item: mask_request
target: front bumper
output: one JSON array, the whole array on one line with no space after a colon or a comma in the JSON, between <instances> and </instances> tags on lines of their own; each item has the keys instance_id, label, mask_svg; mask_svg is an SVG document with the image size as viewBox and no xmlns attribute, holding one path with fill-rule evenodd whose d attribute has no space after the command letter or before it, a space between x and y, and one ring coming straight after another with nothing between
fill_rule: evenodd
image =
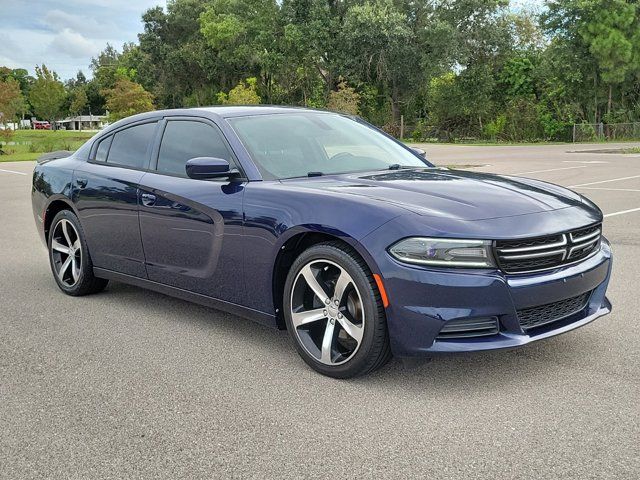
<instances>
[{"instance_id":1,"label":"front bumper","mask_svg":"<svg viewBox=\"0 0 640 480\"><path fill-rule=\"evenodd\" d=\"M610 244L603 238L601 249L597 254L576 265L541 273L521 275L507 275L498 271L444 270L428 269L401 264L387 254L377 259L390 303L387 309L387 320L393 353L398 356L415 356L443 353L479 351L516 347L566 332L586 324L610 312L611 304L605 295L611 273L612 259ZM528 331L523 330L518 319L517 310L549 304L586 293L590 294L586 307L569 316ZM439 339L438 334L449 320L497 317L500 332L490 336L453 339Z\"/></svg>"}]
</instances>

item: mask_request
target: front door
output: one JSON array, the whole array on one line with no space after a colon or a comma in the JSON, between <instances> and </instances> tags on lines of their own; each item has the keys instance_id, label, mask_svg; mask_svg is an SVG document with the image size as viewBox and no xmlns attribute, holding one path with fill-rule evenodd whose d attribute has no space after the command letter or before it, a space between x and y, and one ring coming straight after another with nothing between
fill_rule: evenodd
<instances>
[{"instance_id":1,"label":"front door","mask_svg":"<svg viewBox=\"0 0 640 480\"><path fill-rule=\"evenodd\" d=\"M74 199L94 266L138 277L146 277L138 214L138 183L144 174L143 170L148 167L152 142L158 121L135 125L119 131L100 140L89 161L74 171Z\"/></svg>"},{"instance_id":2,"label":"front door","mask_svg":"<svg viewBox=\"0 0 640 480\"><path fill-rule=\"evenodd\" d=\"M157 156L155 170L144 175L139 184L140 225L148 275L150 280L234 303L242 303L243 295L242 283L243 255L242 228L242 203L244 188L243 182L224 180L194 180L186 176L185 167L187 160L197 157L214 157L227 159L233 166L236 162L218 127L208 121L182 118L167 120Z\"/></svg>"}]
</instances>

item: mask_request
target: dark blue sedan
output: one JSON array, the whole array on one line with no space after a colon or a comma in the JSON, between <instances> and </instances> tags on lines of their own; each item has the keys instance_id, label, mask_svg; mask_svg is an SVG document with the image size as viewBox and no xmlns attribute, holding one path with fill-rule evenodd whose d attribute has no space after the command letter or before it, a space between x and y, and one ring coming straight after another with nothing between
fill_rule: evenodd
<instances>
[{"instance_id":1,"label":"dark blue sedan","mask_svg":"<svg viewBox=\"0 0 640 480\"><path fill-rule=\"evenodd\" d=\"M303 361L325 375L342 378L368 373L383 365L393 355L412 356L516 347L571 330L610 312L611 306L605 295L612 264L610 245L601 234L602 213L593 203L568 189L535 180L436 168L419 152L403 145L360 119L321 111L270 107L220 107L149 112L122 120L103 130L70 157L38 163L33 174L32 202L38 230L47 245L53 277L62 291L72 296L100 292L110 280L121 281L238 314L276 328L288 330Z\"/></svg>"}]
</instances>

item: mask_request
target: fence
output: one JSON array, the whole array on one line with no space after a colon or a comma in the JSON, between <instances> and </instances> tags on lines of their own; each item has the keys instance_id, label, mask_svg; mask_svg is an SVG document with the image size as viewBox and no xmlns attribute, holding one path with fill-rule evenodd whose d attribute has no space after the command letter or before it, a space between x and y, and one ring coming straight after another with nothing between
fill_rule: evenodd
<instances>
[{"instance_id":1,"label":"fence","mask_svg":"<svg viewBox=\"0 0 640 480\"><path fill-rule=\"evenodd\" d=\"M519 126L507 124L499 135L491 137L477 128L466 127L468 128L449 128L418 123L406 123L402 117L400 122L396 124L388 124L380 127L394 137L418 141L463 142L484 141L506 141L511 142L552 140L566 142L620 141L625 140L640 140L640 122L607 124L603 123L592 124L586 123L572 124L565 124L559 127L552 136L547 137L542 130L536 131Z\"/></svg>"},{"instance_id":2,"label":"fence","mask_svg":"<svg viewBox=\"0 0 640 480\"><path fill-rule=\"evenodd\" d=\"M574 124L572 137L573 142L607 140L629 140L640 139L640 122L632 123L621 123L605 124L601 123L595 124Z\"/></svg>"}]
</instances>

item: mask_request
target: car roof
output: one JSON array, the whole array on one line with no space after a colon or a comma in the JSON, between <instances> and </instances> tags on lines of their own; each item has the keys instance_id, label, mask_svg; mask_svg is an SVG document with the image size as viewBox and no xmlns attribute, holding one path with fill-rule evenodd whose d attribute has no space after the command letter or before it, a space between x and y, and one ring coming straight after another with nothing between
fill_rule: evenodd
<instances>
[{"instance_id":1,"label":"car roof","mask_svg":"<svg viewBox=\"0 0 640 480\"><path fill-rule=\"evenodd\" d=\"M287 113L318 112L323 112L325 111L311 109L302 107L283 106L263 105L252 105L248 106L221 106L199 107L190 110L198 110L213 113L225 118L241 116Z\"/></svg>"},{"instance_id":2,"label":"car roof","mask_svg":"<svg viewBox=\"0 0 640 480\"><path fill-rule=\"evenodd\" d=\"M228 118L246 116L291 113L336 113L322 110L311 109L302 107L264 105L254 105L252 106L216 106L155 110L130 116L113 123L103 130L99 136L102 137L107 134L124 126L152 119L157 119L164 116L198 116L207 117L212 119L221 118Z\"/></svg>"}]
</instances>

